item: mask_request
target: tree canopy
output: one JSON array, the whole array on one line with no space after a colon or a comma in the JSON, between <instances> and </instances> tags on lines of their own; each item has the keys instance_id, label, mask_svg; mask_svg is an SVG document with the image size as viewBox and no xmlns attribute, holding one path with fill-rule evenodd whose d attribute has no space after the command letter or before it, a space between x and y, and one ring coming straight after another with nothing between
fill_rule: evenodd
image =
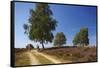
<instances>
[{"instance_id":1,"label":"tree canopy","mask_svg":"<svg viewBox=\"0 0 100 68\"><path fill-rule=\"evenodd\" d=\"M81 45L88 45L89 43L88 32L88 28L81 28L79 32L79 33L76 34L73 40L73 44L76 45L80 44Z\"/></svg>"},{"instance_id":2,"label":"tree canopy","mask_svg":"<svg viewBox=\"0 0 100 68\"><path fill-rule=\"evenodd\" d=\"M52 31L54 31L55 30L57 25L57 21L54 19L53 18L53 12L51 10L49 5L44 3L40 4L42 3L37 3L36 6L35 10L31 9L30 12L30 16L27 24L24 24L25 33L28 35L29 39L35 41L36 42L40 42L41 43L43 48L44 48L44 43L52 42L52 41L54 37Z\"/></svg>"},{"instance_id":3,"label":"tree canopy","mask_svg":"<svg viewBox=\"0 0 100 68\"><path fill-rule=\"evenodd\" d=\"M66 44L66 40L67 40L63 32L60 32L56 34L54 41L54 46L63 46L61 45Z\"/></svg>"}]
</instances>

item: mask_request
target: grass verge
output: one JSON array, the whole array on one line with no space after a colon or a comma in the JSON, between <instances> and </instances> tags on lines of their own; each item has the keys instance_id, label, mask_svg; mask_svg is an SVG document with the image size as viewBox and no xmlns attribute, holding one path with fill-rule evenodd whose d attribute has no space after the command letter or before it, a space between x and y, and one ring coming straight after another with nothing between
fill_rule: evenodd
<instances>
[{"instance_id":1,"label":"grass verge","mask_svg":"<svg viewBox=\"0 0 100 68\"><path fill-rule=\"evenodd\" d=\"M30 62L29 58L25 52L20 52L22 53L15 53L15 66L20 66L29 65L30 63Z\"/></svg>"}]
</instances>

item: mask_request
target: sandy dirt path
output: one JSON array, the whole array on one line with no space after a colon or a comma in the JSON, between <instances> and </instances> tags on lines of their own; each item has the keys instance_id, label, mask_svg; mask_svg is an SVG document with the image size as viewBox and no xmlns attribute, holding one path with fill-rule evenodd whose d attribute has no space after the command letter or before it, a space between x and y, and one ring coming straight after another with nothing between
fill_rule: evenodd
<instances>
[{"instance_id":1,"label":"sandy dirt path","mask_svg":"<svg viewBox=\"0 0 100 68\"><path fill-rule=\"evenodd\" d=\"M37 50L32 50L31 52L35 54L40 55L51 61L55 64L59 63L63 63L62 62L56 59L55 59L52 57L46 54L38 52Z\"/></svg>"},{"instance_id":2,"label":"sandy dirt path","mask_svg":"<svg viewBox=\"0 0 100 68\"><path fill-rule=\"evenodd\" d=\"M41 59L42 57L46 59L47 59L55 64L62 63L70 63L72 61L63 62L58 59L55 59L54 57L47 54L42 53L37 51L38 50L32 50L28 52L27 53L28 57L29 55L30 61L30 65L38 65L43 63L40 63L37 57L36 56L36 55L40 56L38 55L42 56Z\"/></svg>"},{"instance_id":3,"label":"sandy dirt path","mask_svg":"<svg viewBox=\"0 0 100 68\"><path fill-rule=\"evenodd\" d=\"M27 54L29 57L30 61L30 65L36 65L40 64L38 60L31 52L27 52Z\"/></svg>"}]
</instances>

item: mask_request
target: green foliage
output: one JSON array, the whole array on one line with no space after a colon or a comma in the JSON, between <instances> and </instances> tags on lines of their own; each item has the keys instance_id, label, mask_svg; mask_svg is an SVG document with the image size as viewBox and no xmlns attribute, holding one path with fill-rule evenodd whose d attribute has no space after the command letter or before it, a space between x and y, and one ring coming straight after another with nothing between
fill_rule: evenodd
<instances>
[{"instance_id":1,"label":"green foliage","mask_svg":"<svg viewBox=\"0 0 100 68\"><path fill-rule=\"evenodd\" d=\"M62 33L64 32L60 32L56 34L54 41L54 46L63 46L61 45L66 44L66 40L67 40L64 34Z\"/></svg>"},{"instance_id":2,"label":"green foliage","mask_svg":"<svg viewBox=\"0 0 100 68\"><path fill-rule=\"evenodd\" d=\"M27 34L28 25L26 24L24 24L23 27L25 31L24 33Z\"/></svg>"},{"instance_id":3,"label":"green foliage","mask_svg":"<svg viewBox=\"0 0 100 68\"><path fill-rule=\"evenodd\" d=\"M81 28L79 33L77 33L73 40L73 44L75 45L79 44L84 45L88 45L89 44L88 33L88 28Z\"/></svg>"},{"instance_id":4,"label":"green foliage","mask_svg":"<svg viewBox=\"0 0 100 68\"><path fill-rule=\"evenodd\" d=\"M73 43L75 45L77 45L79 42L80 44L79 39L79 34L78 32L74 38Z\"/></svg>"},{"instance_id":5,"label":"green foliage","mask_svg":"<svg viewBox=\"0 0 100 68\"><path fill-rule=\"evenodd\" d=\"M57 21L55 19L54 20L52 16L53 14L51 10L50 11L50 6L48 4L42 3L44 4L38 3L37 2L35 10L31 9L30 12L29 23L25 25L24 24L24 28L26 32L25 33L27 32L27 34L30 40L35 40L33 41L40 42L42 45L44 49L44 43L52 42L53 36L54 38L52 31L54 31L57 25ZM27 25L28 27L26 30Z\"/></svg>"}]
</instances>

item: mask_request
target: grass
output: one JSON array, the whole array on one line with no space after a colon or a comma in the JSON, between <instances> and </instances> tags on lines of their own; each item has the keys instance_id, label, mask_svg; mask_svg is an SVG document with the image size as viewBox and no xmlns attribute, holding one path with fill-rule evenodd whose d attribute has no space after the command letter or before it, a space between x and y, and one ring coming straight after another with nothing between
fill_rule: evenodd
<instances>
[{"instance_id":1,"label":"grass","mask_svg":"<svg viewBox=\"0 0 100 68\"><path fill-rule=\"evenodd\" d=\"M74 62L92 62L97 61L96 47L64 47L63 48L59 48L55 49L57 48L52 49L54 48L49 49L49 48L42 51L42 52L52 56L54 56L58 59L63 60L61 61L67 62L68 60Z\"/></svg>"},{"instance_id":2,"label":"grass","mask_svg":"<svg viewBox=\"0 0 100 68\"><path fill-rule=\"evenodd\" d=\"M20 52L22 53L15 53L15 66L20 66L29 65L30 63L30 61L26 53L24 52Z\"/></svg>"}]
</instances>

